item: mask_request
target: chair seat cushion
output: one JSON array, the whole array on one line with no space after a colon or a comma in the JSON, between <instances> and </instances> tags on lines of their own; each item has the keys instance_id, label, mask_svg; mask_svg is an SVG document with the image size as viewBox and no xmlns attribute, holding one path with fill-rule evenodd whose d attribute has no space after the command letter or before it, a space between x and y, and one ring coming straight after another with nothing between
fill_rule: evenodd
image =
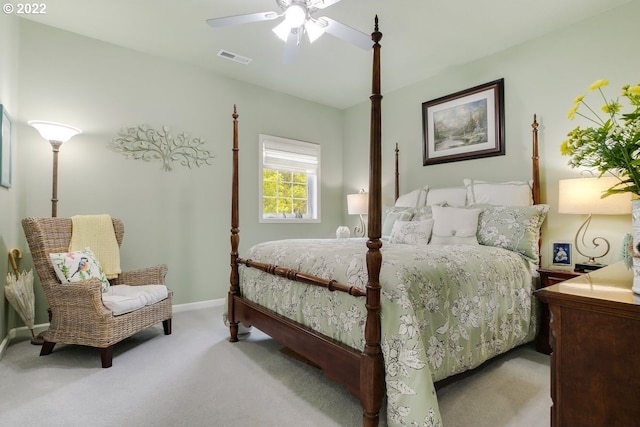
<instances>
[{"instance_id":1,"label":"chair seat cushion","mask_svg":"<svg viewBox=\"0 0 640 427\"><path fill-rule=\"evenodd\" d=\"M121 285L110 286L108 290L102 294L102 298L104 305L116 315L123 314L134 311L148 305L151 305L168 297L168 288L164 285L146 285L132 286L123 284Z\"/></svg>"}]
</instances>

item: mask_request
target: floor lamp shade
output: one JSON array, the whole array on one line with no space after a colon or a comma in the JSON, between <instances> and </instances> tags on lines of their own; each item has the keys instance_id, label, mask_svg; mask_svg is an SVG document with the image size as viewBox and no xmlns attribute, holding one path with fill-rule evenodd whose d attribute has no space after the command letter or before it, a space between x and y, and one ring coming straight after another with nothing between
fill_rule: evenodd
<instances>
[{"instance_id":1,"label":"floor lamp shade","mask_svg":"<svg viewBox=\"0 0 640 427\"><path fill-rule=\"evenodd\" d=\"M57 217L57 204L58 200L57 196L58 176L58 157L60 146L76 135L81 133L80 129L67 125L49 121L33 120L26 123L35 128L44 139L48 141L51 145L53 153L53 167L52 190L52 209L51 217Z\"/></svg>"},{"instance_id":2,"label":"floor lamp shade","mask_svg":"<svg viewBox=\"0 0 640 427\"><path fill-rule=\"evenodd\" d=\"M62 143L66 142L74 136L83 132L79 129L68 125L49 121L34 120L26 122L36 129L44 139L50 142L55 141Z\"/></svg>"}]
</instances>

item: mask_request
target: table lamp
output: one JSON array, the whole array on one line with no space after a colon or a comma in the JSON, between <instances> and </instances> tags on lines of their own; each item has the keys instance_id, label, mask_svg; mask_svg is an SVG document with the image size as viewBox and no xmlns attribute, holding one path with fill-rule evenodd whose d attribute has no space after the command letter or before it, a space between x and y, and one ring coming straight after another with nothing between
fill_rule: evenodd
<instances>
[{"instance_id":1,"label":"table lamp","mask_svg":"<svg viewBox=\"0 0 640 427\"><path fill-rule=\"evenodd\" d=\"M594 250L603 245L603 249L599 252L590 255L582 251L588 246L585 242L586 234L593 215L623 215L631 213L631 196L629 192L602 197L605 191L620 182L618 178L611 176L589 177L559 180L559 199L558 212L562 214L588 214L587 218L577 231L574 241L577 252L588 259L585 263L575 263L575 271L590 271L605 266L596 261L597 258L602 258L609 252L610 246L609 242L603 237L594 237L591 242Z\"/></svg>"},{"instance_id":2,"label":"table lamp","mask_svg":"<svg viewBox=\"0 0 640 427\"><path fill-rule=\"evenodd\" d=\"M365 193L363 188L359 193L347 195L348 214L353 215L357 214L360 218L360 225L354 228L354 236L359 237L364 237L366 228L363 216L368 213L368 193Z\"/></svg>"}]
</instances>

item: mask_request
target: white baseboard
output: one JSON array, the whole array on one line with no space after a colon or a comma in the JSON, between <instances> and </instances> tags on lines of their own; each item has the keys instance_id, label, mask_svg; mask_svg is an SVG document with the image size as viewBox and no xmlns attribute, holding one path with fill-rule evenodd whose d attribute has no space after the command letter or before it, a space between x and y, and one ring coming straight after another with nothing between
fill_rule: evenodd
<instances>
[{"instance_id":1,"label":"white baseboard","mask_svg":"<svg viewBox=\"0 0 640 427\"><path fill-rule=\"evenodd\" d=\"M173 312L180 312L194 310L204 308L216 307L222 305L226 302L226 298L221 299L209 300L183 304L175 305L173 307Z\"/></svg>"},{"instance_id":2,"label":"white baseboard","mask_svg":"<svg viewBox=\"0 0 640 427\"><path fill-rule=\"evenodd\" d=\"M226 300L224 297L220 299L210 300L183 304L173 305L172 309L174 313L220 306L224 304ZM8 333L0 343L0 360L1 360L7 348L13 339L19 338L22 339L31 339L31 334L29 330L25 325L20 327L14 328L8 331ZM48 329L49 323L34 325L34 332L36 335Z\"/></svg>"}]
</instances>

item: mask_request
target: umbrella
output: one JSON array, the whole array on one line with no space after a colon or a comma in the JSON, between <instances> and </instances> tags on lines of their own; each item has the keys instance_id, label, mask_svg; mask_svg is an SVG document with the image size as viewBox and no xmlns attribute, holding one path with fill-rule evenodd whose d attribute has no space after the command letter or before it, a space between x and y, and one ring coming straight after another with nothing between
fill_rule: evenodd
<instances>
[{"instance_id":1,"label":"umbrella","mask_svg":"<svg viewBox=\"0 0 640 427\"><path fill-rule=\"evenodd\" d=\"M34 322L35 300L33 285L33 274L32 270L25 272L19 273L15 259L14 252L20 260L23 256L19 248L14 248L9 251L9 257L14 273L7 273L7 283L5 286L5 296L10 303L23 320L26 326L30 329L32 337L32 343L35 338L34 329Z\"/></svg>"}]
</instances>

